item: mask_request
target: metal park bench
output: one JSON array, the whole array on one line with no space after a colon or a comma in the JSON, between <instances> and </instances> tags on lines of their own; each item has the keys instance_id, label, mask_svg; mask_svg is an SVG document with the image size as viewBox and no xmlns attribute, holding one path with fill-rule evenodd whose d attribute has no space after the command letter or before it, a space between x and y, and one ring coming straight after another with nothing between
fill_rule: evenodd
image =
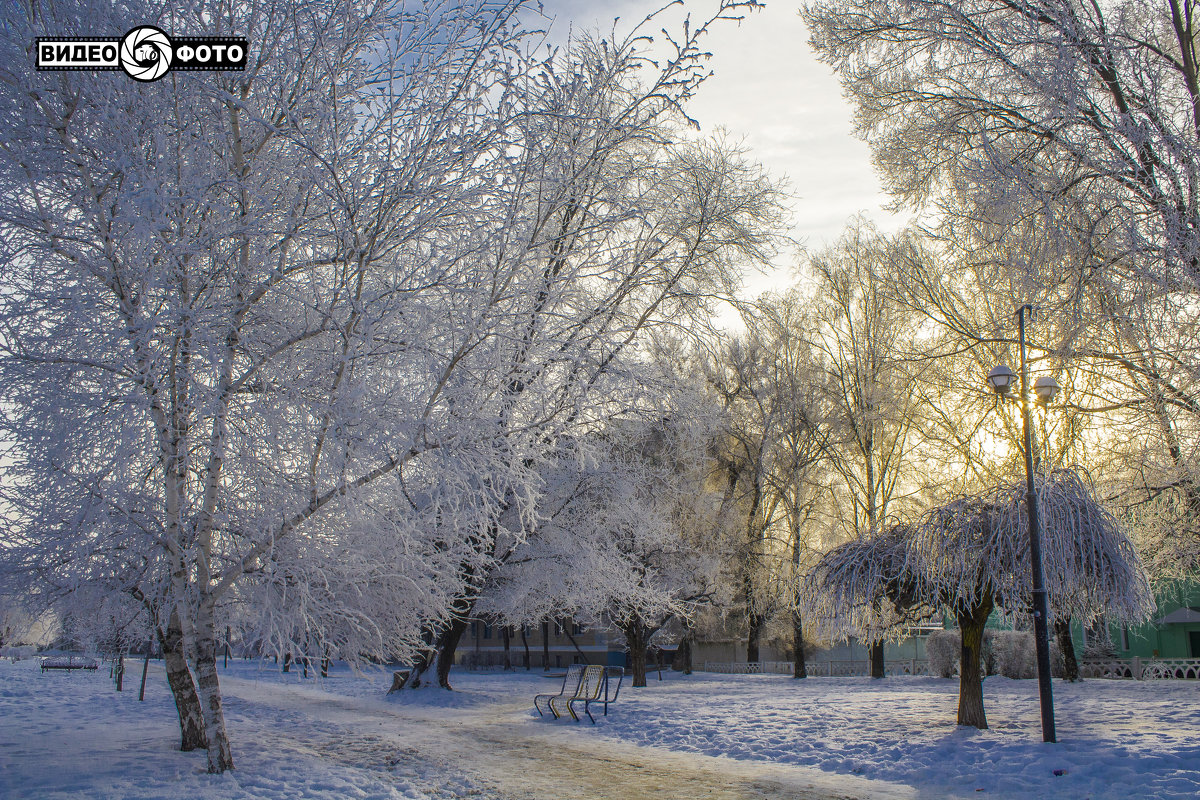
<instances>
[{"instance_id":1,"label":"metal park bench","mask_svg":"<svg viewBox=\"0 0 1200 800\"><path fill-rule=\"evenodd\" d=\"M546 705L556 719L563 717L563 708L575 721L580 720L574 705L582 702L584 712L594 725L595 720L590 709L592 703L603 703L603 714L607 715L608 704L616 700L623 680L624 669L620 667L587 666L583 668L572 693L567 693L571 680L570 672L564 682L563 691L556 695L540 695L547 698ZM613 676L617 678L615 688L610 680ZM535 697L535 708L538 703Z\"/></svg>"},{"instance_id":2,"label":"metal park bench","mask_svg":"<svg viewBox=\"0 0 1200 800\"><path fill-rule=\"evenodd\" d=\"M570 665L563 678L563 685L558 693L537 694L534 698L534 705L540 716L545 715L538 701L545 700L547 708L557 719L558 715L550 704L553 699L565 696L575 696L584 675L585 665Z\"/></svg>"},{"instance_id":3,"label":"metal park bench","mask_svg":"<svg viewBox=\"0 0 1200 800\"><path fill-rule=\"evenodd\" d=\"M98 670L98 662L94 659L82 657L78 658L71 656L56 656L42 659L41 666L41 672L43 673L48 670L65 670L67 671L79 669L93 670Z\"/></svg>"}]
</instances>

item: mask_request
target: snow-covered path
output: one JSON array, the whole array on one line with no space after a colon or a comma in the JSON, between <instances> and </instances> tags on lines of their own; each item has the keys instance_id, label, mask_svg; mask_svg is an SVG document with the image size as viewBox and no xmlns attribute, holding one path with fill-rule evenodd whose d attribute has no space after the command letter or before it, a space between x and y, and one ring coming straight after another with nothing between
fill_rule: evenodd
<instances>
[{"instance_id":1,"label":"snow-covered path","mask_svg":"<svg viewBox=\"0 0 1200 800\"><path fill-rule=\"evenodd\" d=\"M911 788L849 776L836 776L808 768L740 761L630 744L598 736L590 725L548 724L530 718L528 696L515 700L506 698L482 707L451 708L332 695L294 684L284 685L239 679L225 679L225 694L252 707L276 712L302 708L310 723L279 732L283 737L302 738L315 724L338 725L345 733L321 750L322 758L356 767L384 764L395 770L406 761L437 762L439 773L458 773L470 787L471 796L485 795L508 800L540 800L602 798L709 798L713 800L859 798L913 798ZM545 684L532 683L542 691Z\"/></svg>"}]
</instances>

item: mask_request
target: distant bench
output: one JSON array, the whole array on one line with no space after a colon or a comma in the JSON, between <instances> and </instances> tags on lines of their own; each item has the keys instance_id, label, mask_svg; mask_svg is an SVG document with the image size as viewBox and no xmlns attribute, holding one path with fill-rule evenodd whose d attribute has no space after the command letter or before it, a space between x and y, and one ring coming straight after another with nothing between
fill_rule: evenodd
<instances>
[{"instance_id":1,"label":"distant bench","mask_svg":"<svg viewBox=\"0 0 1200 800\"><path fill-rule=\"evenodd\" d=\"M595 725L595 720L590 710L591 703L603 703L603 713L606 717L608 704L616 700L623 680L624 671L623 667L611 667L572 665L568 669L559 692L535 695L534 702L535 708L541 716L545 716L539 701L543 701L546 707L556 719L562 717L564 707L574 721L580 720L573 705L580 702L590 721ZM617 677L615 690L610 683L610 677Z\"/></svg>"},{"instance_id":2,"label":"distant bench","mask_svg":"<svg viewBox=\"0 0 1200 800\"><path fill-rule=\"evenodd\" d=\"M42 659L41 666L41 670L43 673L48 670L75 670L79 669L94 670L98 670L98 662L94 659L82 657L77 658L72 656L56 656Z\"/></svg>"}]
</instances>

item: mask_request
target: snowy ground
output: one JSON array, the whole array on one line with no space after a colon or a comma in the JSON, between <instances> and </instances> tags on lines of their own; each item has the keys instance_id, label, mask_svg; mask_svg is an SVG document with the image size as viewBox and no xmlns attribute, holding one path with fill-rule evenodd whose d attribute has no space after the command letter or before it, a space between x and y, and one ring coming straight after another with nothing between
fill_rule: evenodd
<instances>
[{"instance_id":1,"label":"snowy ground","mask_svg":"<svg viewBox=\"0 0 1200 800\"><path fill-rule=\"evenodd\" d=\"M454 694L431 690L384 698L390 675L356 678L343 668L321 682L280 674L275 666L240 661L221 673L237 770L222 776L205 775L203 754L177 753L174 712L159 665L152 663L146 703L136 701L140 664L131 664L123 694L115 693L107 671L40 674L33 660L11 664L0 660L0 798L45 800L151 798L334 800L578 798L913 798L1194 798L1200 795L1200 685L1181 682L1140 683L1098 681L1055 685L1060 743L1040 743L1035 682L990 678L984 683L990 731L964 730L953 725L956 682L925 678L791 680L785 676L665 675L642 690L623 689L619 702L597 726L543 720L530 710L529 697L557 683L534 674L459 673Z\"/></svg>"}]
</instances>

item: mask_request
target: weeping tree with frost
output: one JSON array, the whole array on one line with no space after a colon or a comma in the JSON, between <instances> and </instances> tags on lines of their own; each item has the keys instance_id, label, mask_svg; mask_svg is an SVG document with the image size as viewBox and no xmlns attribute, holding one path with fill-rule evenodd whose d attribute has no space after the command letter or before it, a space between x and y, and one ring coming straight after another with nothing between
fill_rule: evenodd
<instances>
[{"instance_id":1,"label":"weeping tree with frost","mask_svg":"<svg viewBox=\"0 0 1200 800\"><path fill-rule=\"evenodd\" d=\"M829 552L809 575L805 591L810 616L832 630L839 626L866 638L878 638L903 618L896 612L902 601L909 608L944 608L955 616L961 635L958 724L987 729L982 693L981 648L985 624L996 607L1012 613L1027 611L1032 592L1025 483L998 486L990 492L958 498L928 511L912 525L892 527L887 535L857 540ZM1035 479L1042 519L1043 567L1053 615L1089 622L1101 617L1131 621L1145 620L1154 608L1146 575L1122 524L1099 504L1086 480L1075 470L1061 469Z\"/></svg>"}]
</instances>

